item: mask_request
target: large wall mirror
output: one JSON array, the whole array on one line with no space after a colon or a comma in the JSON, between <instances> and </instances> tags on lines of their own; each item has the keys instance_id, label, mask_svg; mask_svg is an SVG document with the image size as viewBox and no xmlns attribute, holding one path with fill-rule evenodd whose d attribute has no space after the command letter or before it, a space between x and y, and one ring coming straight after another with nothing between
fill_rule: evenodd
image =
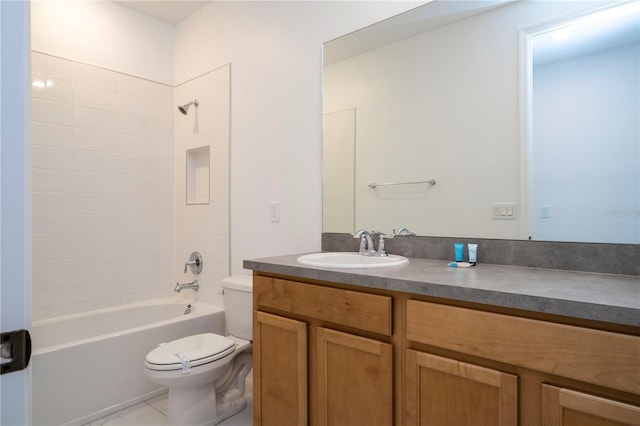
<instances>
[{"instance_id":1,"label":"large wall mirror","mask_svg":"<svg viewBox=\"0 0 640 426\"><path fill-rule=\"evenodd\" d=\"M640 244L640 2L599 1L435 1L325 44L323 80L323 232L352 232L360 227L385 232L404 226L419 235Z\"/></svg>"}]
</instances>

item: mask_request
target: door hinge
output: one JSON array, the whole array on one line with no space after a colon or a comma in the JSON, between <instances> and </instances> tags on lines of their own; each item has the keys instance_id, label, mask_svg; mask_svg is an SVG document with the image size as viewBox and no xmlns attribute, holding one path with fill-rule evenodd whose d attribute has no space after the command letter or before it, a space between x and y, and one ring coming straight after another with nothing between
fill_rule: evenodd
<instances>
[{"instance_id":1,"label":"door hinge","mask_svg":"<svg viewBox=\"0 0 640 426\"><path fill-rule=\"evenodd\" d=\"M8 373L25 369L29 363L31 355L31 338L28 330L23 329L7 332L2 332L0 338L0 357L1 363L0 374Z\"/></svg>"}]
</instances>

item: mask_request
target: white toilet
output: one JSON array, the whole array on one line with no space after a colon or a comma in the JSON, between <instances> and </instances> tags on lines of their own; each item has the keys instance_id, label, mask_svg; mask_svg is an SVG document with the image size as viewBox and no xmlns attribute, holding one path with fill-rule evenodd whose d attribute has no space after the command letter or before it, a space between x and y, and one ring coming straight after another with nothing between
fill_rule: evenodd
<instances>
[{"instance_id":1,"label":"white toilet","mask_svg":"<svg viewBox=\"0 0 640 426\"><path fill-rule=\"evenodd\" d=\"M214 425L243 410L246 405L245 380L252 367L252 276L239 275L223 278L223 285L226 323L229 337L211 333L193 335L166 343L148 353L145 362L145 371L148 378L155 382L169 387L168 406L168 424L181 426Z\"/></svg>"}]
</instances>

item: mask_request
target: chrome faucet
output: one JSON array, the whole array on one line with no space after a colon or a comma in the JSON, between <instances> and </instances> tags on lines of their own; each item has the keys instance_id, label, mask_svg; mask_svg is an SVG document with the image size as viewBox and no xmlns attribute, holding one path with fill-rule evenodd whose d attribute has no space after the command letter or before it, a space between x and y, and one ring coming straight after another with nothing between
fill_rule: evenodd
<instances>
[{"instance_id":1,"label":"chrome faucet","mask_svg":"<svg viewBox=\"0 0 640 426\"><path fill-rule=\"evenodd\" d=\"M194 291L198 291L199 288L199 284L197 279L190 283L179 284L181 283L176 283L176 286L175 286L173 291L177 292L181 292L182 290L190 288L194 290Z\"/></svg>"},{"instance_id":2,"label":"chrome faucet","mask_svg":"<svg viewBox=\"0 0 640 426\"><path fill-rule=\"evenodd\" d=\"M356 239L360 238L360 243L359 254L366 256L379 256L383 257L388 256L386 250L385 239L389 239L394 237L394 234L387 234L374 232L362 229L352 235ZM374 241L372 236L377 233L379 237L378 249L376 250Z\"/></svg>"},{"instance_id":3,"label":"chrome faucet","mask_svg":"<svg viewBox=\"0 0 640 426\"><path fill-rule=\"evenodd\" d=\"M394 228L393 233L393 234L397 236L405 235L409 236L413 236L417 235L413 232L409 231L409 229L404 227L400 227L399 229L395 230Z\"/></svg>"},{"instance_id":4,"label":"chrome faucet","mask_svg":"<svg viewBox=\"0 0 640 426\"><path fill-rule=\"evenodd\" d=\"M354 239L360 239L360 243L359 252L360 255L371 256L376 254L375 245L372 236L373 232L369 231L362 229L353 234Z\"/></svg>"}]
</instances>

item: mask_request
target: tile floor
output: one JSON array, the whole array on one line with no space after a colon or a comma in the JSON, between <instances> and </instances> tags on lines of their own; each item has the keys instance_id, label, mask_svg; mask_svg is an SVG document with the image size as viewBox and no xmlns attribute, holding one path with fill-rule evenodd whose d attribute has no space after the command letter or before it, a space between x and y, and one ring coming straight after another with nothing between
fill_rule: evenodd
<instances>
[{"instance_id":1,"label":"tile floor","mask_svg":"<svg viewBox=\"0 0 640 426\"><path fill-rule=\"evenodd\" d=\"M113 414L94 421L84 426L166 426L167 393L159 396L133 406ZM252 402L250 399L246 408L241 412L219 424L219 426L252 426Z\"/></svg>"}]
</instances>

